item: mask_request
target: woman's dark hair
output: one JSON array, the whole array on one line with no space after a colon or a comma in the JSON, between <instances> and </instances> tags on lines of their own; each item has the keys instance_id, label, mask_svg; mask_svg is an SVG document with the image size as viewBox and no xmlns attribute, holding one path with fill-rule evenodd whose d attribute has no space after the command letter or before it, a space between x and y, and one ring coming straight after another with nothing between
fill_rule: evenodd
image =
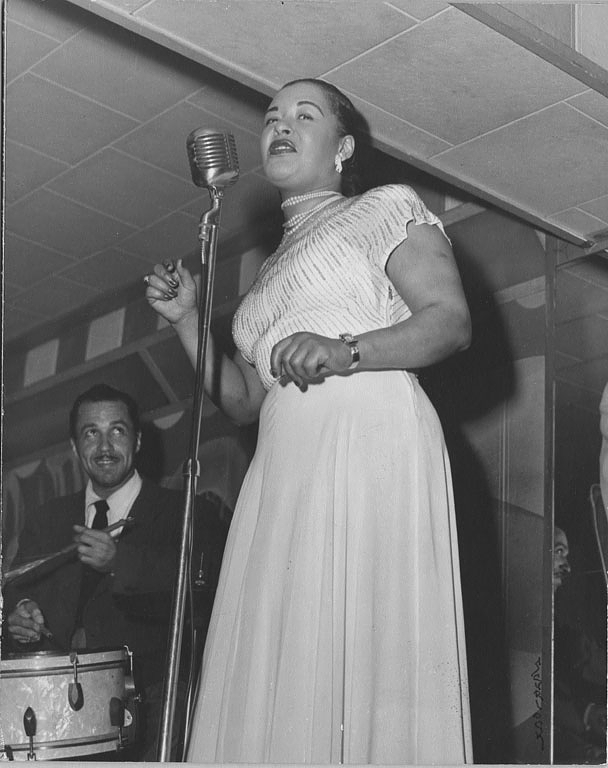
<instances>
[{"instance_id":1,"label":"woman's dark hair","mask_svg":"<svg viewBox=\"0 0 608 768\"><path fill-rule=\"evenodd\" d=\"M286 83L282 88L301 83L307 83L317 86L323 91L338 122L339 136L353 135L355 142L355 150L350 158L343 161L341 191L345 196L350 197L358 194L363 191L365 186L362 175L361 158L363 154L363 147L367 140L368 132L365 120L352 103L348 97L332 84L316 78L300 78Z\"/></svg>"},{"instance_id":2,"label":"woman's dark hair","mask_svg":"<svg viewBox=\"0 0 608 768\"><path fill-rule=\"evenodd\" d=\"M76 431L80 407L84 404L88 403L109 402L122 402L126 407L134 429L135 434L139 433L141 429L138 406L131 396L124 392L102 383L94 386L78 396L72 406L69 417L70 436L76 441L77 436Z\"/></svg>"}]
</instances>

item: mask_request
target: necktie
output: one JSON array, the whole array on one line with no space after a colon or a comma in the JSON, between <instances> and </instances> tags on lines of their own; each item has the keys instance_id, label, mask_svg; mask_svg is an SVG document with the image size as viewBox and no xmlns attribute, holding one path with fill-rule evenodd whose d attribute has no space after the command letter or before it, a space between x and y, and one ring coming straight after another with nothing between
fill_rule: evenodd
<instances>
[{"instance_id":1,"label":"necktie","mask_svg":"<svg viewBox=\"0 0 608 768\"><path fill-rule=\"evenodd\" d=\"M99 530L103 529L108 526L108 521L107 514L109 506L105 499L101 499L93 503L96 510L91 528Z\"/></svg>"},{"instance_id":2,"label":"necktie","mask_svg":"<svg viewBox=\"0 0 608 768\"><path fill-rule=\"evenodd\" d=\"M91 598L98 584L104 575L87 566L83 566L79 600L78 602L75 620L75 627L77 632L74 636L72 642L77 644L72 647L84 647L85 643L84 622L84 613L86 605ZM98 530L106 528L108 524L107 514L109 506L105 498L94 502L95 509L95 513L91 528Z\"/></svg>"}]
</instances>

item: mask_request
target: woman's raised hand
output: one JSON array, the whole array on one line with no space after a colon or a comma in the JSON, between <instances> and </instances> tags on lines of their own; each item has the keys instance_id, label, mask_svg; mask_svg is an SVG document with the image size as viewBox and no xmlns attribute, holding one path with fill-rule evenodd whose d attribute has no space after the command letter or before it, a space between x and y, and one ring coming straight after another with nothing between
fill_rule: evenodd
<instances>
[{"instance_id":1,"label":"woman's raised hand","mask_svg":"<svg viewBox=\"0 0 608 768\"><path fill-rule=\"evenodd\" d=\"M274 378L281 378L283 382L292 381L300 387L308 383L322 378L328 375L347 371L351 362L351 354L348 348L341 340L306 332L298 332L278 342L274 347L271 354L271 370Z\"/></svg>"},{"instance_id":2,"label":"woman's raised hand","mask_svg":"<svg viewBox=\"0 0 608 768\"><path fill-rule=\"evenodd\" d=\"M169 260L155 266L153 273L145 276L144 280L146 287L145 295L149 305L170 323L176 325L187 316L197 312L198 307L197 298L197 285L189 270L183 264L182 259L178 259L175 264Z\"/></svg>"}]
</instances>

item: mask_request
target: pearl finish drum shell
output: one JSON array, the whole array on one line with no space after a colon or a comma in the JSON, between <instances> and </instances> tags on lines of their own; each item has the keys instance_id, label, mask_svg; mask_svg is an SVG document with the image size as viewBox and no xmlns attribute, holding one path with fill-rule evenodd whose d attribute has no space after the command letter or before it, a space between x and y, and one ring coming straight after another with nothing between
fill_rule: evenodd
<instances>
[{"instance_id":1,"label":"pearl finish drum shell","mask_svg":"<svg viewBox=\"0 0 608 768\"><path fill-rule=\"evenodd\" d=\"M36 716L36 731L33 750L37 760L48 760L117 750L119 742L119 727L110 723L110 701L114 696L124 702L126 697L125 679L130 665L127 650L122 648L99 651L77 651L77 678L83 693L83 706L77 711L71 708L68 697L69 684L74 682L74 668L69 655L55 652L44 652L16 656L0 660L0 686L3 692L0 698L1 750L7 751L9 746L15 760L27 760L30 748L29 740L25 732L23 719L26 708L31 707Z\"/></svg>"}]
</instances>

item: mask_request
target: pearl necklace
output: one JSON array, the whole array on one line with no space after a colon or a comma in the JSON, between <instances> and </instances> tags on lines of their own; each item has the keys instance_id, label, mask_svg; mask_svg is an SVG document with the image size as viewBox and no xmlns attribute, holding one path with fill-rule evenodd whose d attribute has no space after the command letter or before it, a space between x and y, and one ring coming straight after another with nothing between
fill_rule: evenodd
<instances>
[{"instance_id":1,"label":"pearl necklace","mask_svg":"<svg viewBox=\"0 0 608 768\"><path fill-rule=\"evenodd\" d=\"M300 195L293 196L288 198L281 203L281 209L296 205L301 202L319 197L326 197L340 194L334 191L333 191L311 191L313 192L304 193Z\"/></svg>"},{"instance_id":2,"label":"pearl necklace","mask_svg":"<svg viewBox=\"0 0 608 768\"><path fill-rule=\"evenodd\" d=\"M324 200L309 210L302 212L291 217L282 224L286 235L293 232L318 212L337 199L343 197L338 193L333 193L331 198Z\"/></svg>"}]
</instances>

